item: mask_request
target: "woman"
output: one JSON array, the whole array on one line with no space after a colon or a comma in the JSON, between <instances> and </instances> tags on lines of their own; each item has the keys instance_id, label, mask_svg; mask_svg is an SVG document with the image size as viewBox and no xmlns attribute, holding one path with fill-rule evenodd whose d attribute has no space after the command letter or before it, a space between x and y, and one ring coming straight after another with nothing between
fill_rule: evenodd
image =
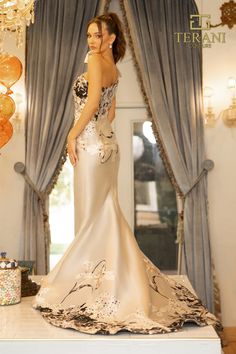
<instances>
[{"instance_id":1,"label":"woman","mask_svg":"<svg viewBox=\"0 0 236 354\"><path fill-rule=\"evenodd\" d=\"M120 20L115 13L109 13L92 19L88 24L87 33L90 50L88 57L88 71L79 76L74 83L73 90L75 105L75 118L74 125L68 135L67 146L70 160L75 168L75 179L79 197L78 217L79 221L79 229L74 240L59 262L43 281L40 291L36 297L34 307L40 311L43 317L53 325L68 328L73 328L81 332L92 333L114 334L122 330L138 333L155 334L176 331L187 321L192 321L201 326L210 324L220 329L220 323L213 314L209 313L198 298L187 289L159 271L138 247L136 240L121 211L117 195L117 177L120 157L119 148L111 123L115 116L115 96L119 79L119 74L116 63L125 56L126 44Z\"/></svg>"}]
</instances>

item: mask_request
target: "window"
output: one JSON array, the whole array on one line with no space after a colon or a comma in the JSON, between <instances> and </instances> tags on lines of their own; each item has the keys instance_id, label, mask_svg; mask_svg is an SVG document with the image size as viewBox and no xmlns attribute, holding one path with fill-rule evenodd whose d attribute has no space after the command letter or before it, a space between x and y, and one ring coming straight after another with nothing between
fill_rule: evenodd
<instances>
[{"instance_id":1,"label":"window","mask_svg":"<svg viewBox=\"0 0 236 354\"><path fill-rule=\"evenodd\" d=\"M153 133L152 134L151 122L147 121L133 121L133 157L134 179L134 233L140 247L143 251L153 262L159 268L165 271L175 273L177 268L177 254L178 248L175 242L176 238L177 220L177 209L176 194L163 165Z\"/></svg>"},{"instance_id":2,"label":"window","mask_svg":"<svg viewBox=\"0 0 236 354\"><path fill-rule=\"evenodd\" d=\"M73 167L68 158L63 166L63 169L59 176L57 183L50 195L49 202L49 210L50 222L51 236L50 259L50 270L55 266L64 253L69 244L71 243L74 238L74 209L73 186Z\"/></svg>"}]
</instances>

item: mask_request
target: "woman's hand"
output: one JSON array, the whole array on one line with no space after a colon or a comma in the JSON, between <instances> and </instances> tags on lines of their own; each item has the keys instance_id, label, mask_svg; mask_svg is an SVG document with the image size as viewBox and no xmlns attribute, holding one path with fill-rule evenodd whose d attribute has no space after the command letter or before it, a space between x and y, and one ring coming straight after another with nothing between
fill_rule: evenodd
<instances>
[{"instance_id":1,"label":"woman's hand","mask_svg":"<svg viewBox=\"0 0 236 354\"><path fill-rule=\"evenodd\" d=\"M70 161L73 166L74 168L77 162L78 162L78 158L76 152L76 140L75 138L71 138L69 134L67 140L67 149Z\"/></svg>"}]
</instances>

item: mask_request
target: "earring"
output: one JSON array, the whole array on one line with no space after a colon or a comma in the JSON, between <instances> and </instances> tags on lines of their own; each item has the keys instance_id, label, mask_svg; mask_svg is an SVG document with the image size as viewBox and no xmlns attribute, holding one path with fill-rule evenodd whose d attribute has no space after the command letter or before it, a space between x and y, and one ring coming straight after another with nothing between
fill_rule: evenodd
<instances>
[{"instance_id":1,"label":"earring","mask_svg":"<svg viewBox=\"0 0 236 354\"><path fill-rule=\"evenodd\" d=\"M109 48L112 48L112 43L110 43L109 46Z\"/></svg>"}]
</instances>

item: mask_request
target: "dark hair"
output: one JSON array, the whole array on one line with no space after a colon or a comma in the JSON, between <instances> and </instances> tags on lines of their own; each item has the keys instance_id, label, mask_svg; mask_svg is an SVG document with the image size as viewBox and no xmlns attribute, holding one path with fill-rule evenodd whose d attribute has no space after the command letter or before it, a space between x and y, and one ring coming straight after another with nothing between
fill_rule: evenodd
<instances>
[{"instance_id":1,"label":"dark hair","mask_svg":"<svg viewBox=\"0 0 236 354\"><path fill-rule=\"evenodd\" d=\"M110 34L114 33L116 36L114 43L113 41L112 49L115 62L116 63L121 59L124 57L126 49L126 41L124 35L123 26L119 18L116 13L110 12L109 12L98 16L97 16L93 18L88 22L87 28L88 30L89 25L93 23L96 23L100 32L102 32L102 26L101 22L105 22L107 26L108 33Z\"/></svg>"}]
</instances>

